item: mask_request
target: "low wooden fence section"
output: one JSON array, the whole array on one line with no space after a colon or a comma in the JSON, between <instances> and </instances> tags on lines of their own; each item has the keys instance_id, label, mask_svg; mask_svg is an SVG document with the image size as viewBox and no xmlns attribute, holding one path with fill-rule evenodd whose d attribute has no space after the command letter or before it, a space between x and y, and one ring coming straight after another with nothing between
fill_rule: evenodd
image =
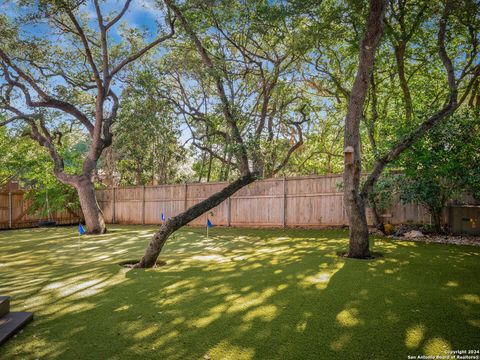
<instances>
[{"instance_id":1,"label":"low wooden fence section","mask_svg":"<svg viewBox=\"0 0 480 360\"><path fill-rule=\"evenodd\" d=\"M39 221L47 219L43 216L30 212L31 201L25 198L25 191L15 191L13 192L0 192L0 229L7 229L33 227L38 225ZM56 221L59 225L79 223L80 215L66 210L59 212L52 212L51 215L52 220Z\"/></svg>"},{"instance_id":2,"label":"low wooden fence section","mask_svg":"<svg viewBox=\"0 0 480 360\"><path fill-rule=\"evenodd\" d=\"M323 227L347 225L347 220L343 204L343 192L337 187L342 181L342 175L331 175L291 178L277 178L257 181L242 189L212 210L209 216L215 225L242 227ZM175 215L223 188L227 183L194 183L191 184L125 187L97 190L97 199L107 222L125 224L161 224L161 214L170 217ZM398 203L384 215L386 220L393 224L411 223L430 223L430 215L419 205ZM205 214L190 223L190 225L205 226L207 214ZM369 223L372 223L371 215L368 210Z\"/></svg>"}]
</instances>

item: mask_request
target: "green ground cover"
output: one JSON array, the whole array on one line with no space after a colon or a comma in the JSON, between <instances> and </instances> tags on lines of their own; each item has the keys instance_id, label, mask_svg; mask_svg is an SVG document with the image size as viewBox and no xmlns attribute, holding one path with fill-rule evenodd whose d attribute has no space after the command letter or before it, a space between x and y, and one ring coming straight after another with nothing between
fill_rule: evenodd
<instances>
[{"instance_id":1,"label":"green ground cover","mask_svg":"<svg viewBox=\"0 0 480 360\"><path fill-rule=\"evenodd\" d=\"M108 235L77 237L75 228L32 229L0 232L0 294L13 296L12 311L34 311L35 319L23 332L0 348L0 359L277 359L406 359L408 355L444 355L444 351L480 348L480 248L404 242L376 239L373 249L383 253L385 257L367 261L341 258L335 254L347 246L347 232L340 230L280 230L212 229L208 241L202 229L184 229L166 244L162 258L167 264L160 268L148 270L128 270L117 265L119 261L139 258L155 227L111 226Z\"/></svg>"}]
</instances>

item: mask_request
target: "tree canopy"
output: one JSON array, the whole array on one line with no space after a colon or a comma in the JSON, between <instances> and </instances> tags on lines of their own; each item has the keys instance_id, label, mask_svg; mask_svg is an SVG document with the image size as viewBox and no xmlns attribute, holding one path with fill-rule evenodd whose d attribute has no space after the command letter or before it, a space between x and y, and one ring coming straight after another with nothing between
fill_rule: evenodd
<instances>
[{"instance_id":1,"label":"tree canopy","mask_svg":"<svg viewBox=\"0 0 480 360\"><path fill-rule=\"evenodd\" d=\"M58 182L76 189L84 213L89 214L91 232L104 232L103 220L95 203L94 186L144 185L194 181L228 181L232 188L177 222L168 232L253 180L276 176L345 173L344 194L354 194L346 206L359 209L359 220L367 202L375 207L375 187L385 170L420 175L425 182L442 175L419 171L428 162L451 166L445 175L460 174L457 178L476 177L478 169L467 168L474 161L475 146L458 147L455 156L444 148L462 143L462 139L479 131L474 125L480 106L480 66L478 53L480 21L478 2L471 0L374 0L272 1L260 0L160 1L144 2L145 8L135 1L91 0L6 1L7 11L0 17L0 119L5 140L0 150L8 154L4 161L19 165L4 167L2 178L18 177L28 183L28 175L17 175L29 161L47 162ZM463 181L463 190L476 193L476 181ZM347 149L353 156L352 168L345 162ZM34 148L35 141L44 151ZM362 173L370 174L361 182Z\"/></svg>"}]
</instances>

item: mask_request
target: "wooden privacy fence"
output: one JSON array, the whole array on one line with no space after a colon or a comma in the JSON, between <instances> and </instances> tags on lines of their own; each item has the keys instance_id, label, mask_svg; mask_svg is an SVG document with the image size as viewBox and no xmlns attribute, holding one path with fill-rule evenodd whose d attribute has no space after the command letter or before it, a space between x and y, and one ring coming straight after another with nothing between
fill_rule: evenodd
<instances>
[{"instance_id":1,"label":"wooden privacy fence","mask_svg":"<svg viewBox=\"0 0 480 360\"><path fill-rule=\"evenodd\" d=\"M25 199L25 191L13 191L11 192L0 192L0 229L6 229L21 228L37 226L40 220L44 220L47 218L37 213L30 213L30 208L32 204L32 200ZM58 225L69 224L74 224L79 222L81 214L77 214L72 211L67 210L59 212L52 212L51 215L52 220L56 221Z\"/></svg>"},{"instance_id":2,"label":"wooden privacy fence","mask_svg":"<svg viewBox=\"0 0 480 360\"><path fill-rule=\"evenodd\" d=\"M323 227L348 225L343 203L343 192L337 187L343 180L341 175L329 175L291 178L277 178L257 181L240 190L211 211L210 218L215 225L242 227ZM124 187L97 190L97 199L107 222L125 224L161 224L161 214L164 213L166 217L174 216L223 188L227 183L195 183L191 184ZM430 217L423 207L413 204L403 204L399 202L385 214L385 220L393 224L411 223L430 223ZM205 226L207 213L190 222L190 225ZM368 221L372 223L371 213L368 209Z\"/></svg>"}]
</instances>

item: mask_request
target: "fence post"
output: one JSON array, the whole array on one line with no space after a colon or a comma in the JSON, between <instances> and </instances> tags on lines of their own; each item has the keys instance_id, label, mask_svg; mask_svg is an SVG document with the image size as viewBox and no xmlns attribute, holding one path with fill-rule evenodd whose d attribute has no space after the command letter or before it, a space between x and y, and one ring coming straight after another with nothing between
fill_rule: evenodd
<instances>
[{"instance_id":1,"label":"fence post","mask_svg":"<svg viewBox=\"0 0 480 360\"><path fill-rule=\"evenodd\" d=\"M228 197L227 202L227 226L230 227L231 225L231 199L232 198Z\"/></svg>"},{"instance_id":2,"label":"fence post","mask_svg":"<svg viewBox=\"0 0 480 360\"><path fill-rule=\"evenodd\" d=\"M116 199L115 200L116 195L115 188L114 186L112 189L112 223L116 223L115 205Z\"/></svg>"},{"instance_id":3,"label":"fence post","mask_svg":"<svg viewBox=\"0 0 480 360\"><path fill-rule=\"evenodd\" d=\"M142 225L145 225L145 195L146 189L145 185L143 185L143 189L142 202Z\"/></svg>"},{"instance_id":4,"label":"fence post","mask_svg":"<svg viewBox=\"0 0 480 360\"><path fill-rule=\"evenodd\" d=\"M286 228L287 224L287 191L288 189L287 180L284 176L283 181L283 227Z\"/></svg>"},{"instance_id":5,"label":"fence post","mask_svg":"<svg viewBox=\"0 0 480 360\"><path fill-rule=\"evenodd\" d=\"M8 198L9 206L8 204L9 214L9 227L11 230L12 226L12 219L13 215L12 202L12 194L10 191L8 194L9 197Z\"/></svg>"},{"instance_id":6,"label":"fence post","mask_svg":"<svg viewBox=\"0 0 480 360\"><path fill-rule=\"evenodd\" d=\"M188 207L188 185L189 184L185 183L184 190L185 195L184 196L184 211L186 211Z\"/></svg>"}]
</instances>

